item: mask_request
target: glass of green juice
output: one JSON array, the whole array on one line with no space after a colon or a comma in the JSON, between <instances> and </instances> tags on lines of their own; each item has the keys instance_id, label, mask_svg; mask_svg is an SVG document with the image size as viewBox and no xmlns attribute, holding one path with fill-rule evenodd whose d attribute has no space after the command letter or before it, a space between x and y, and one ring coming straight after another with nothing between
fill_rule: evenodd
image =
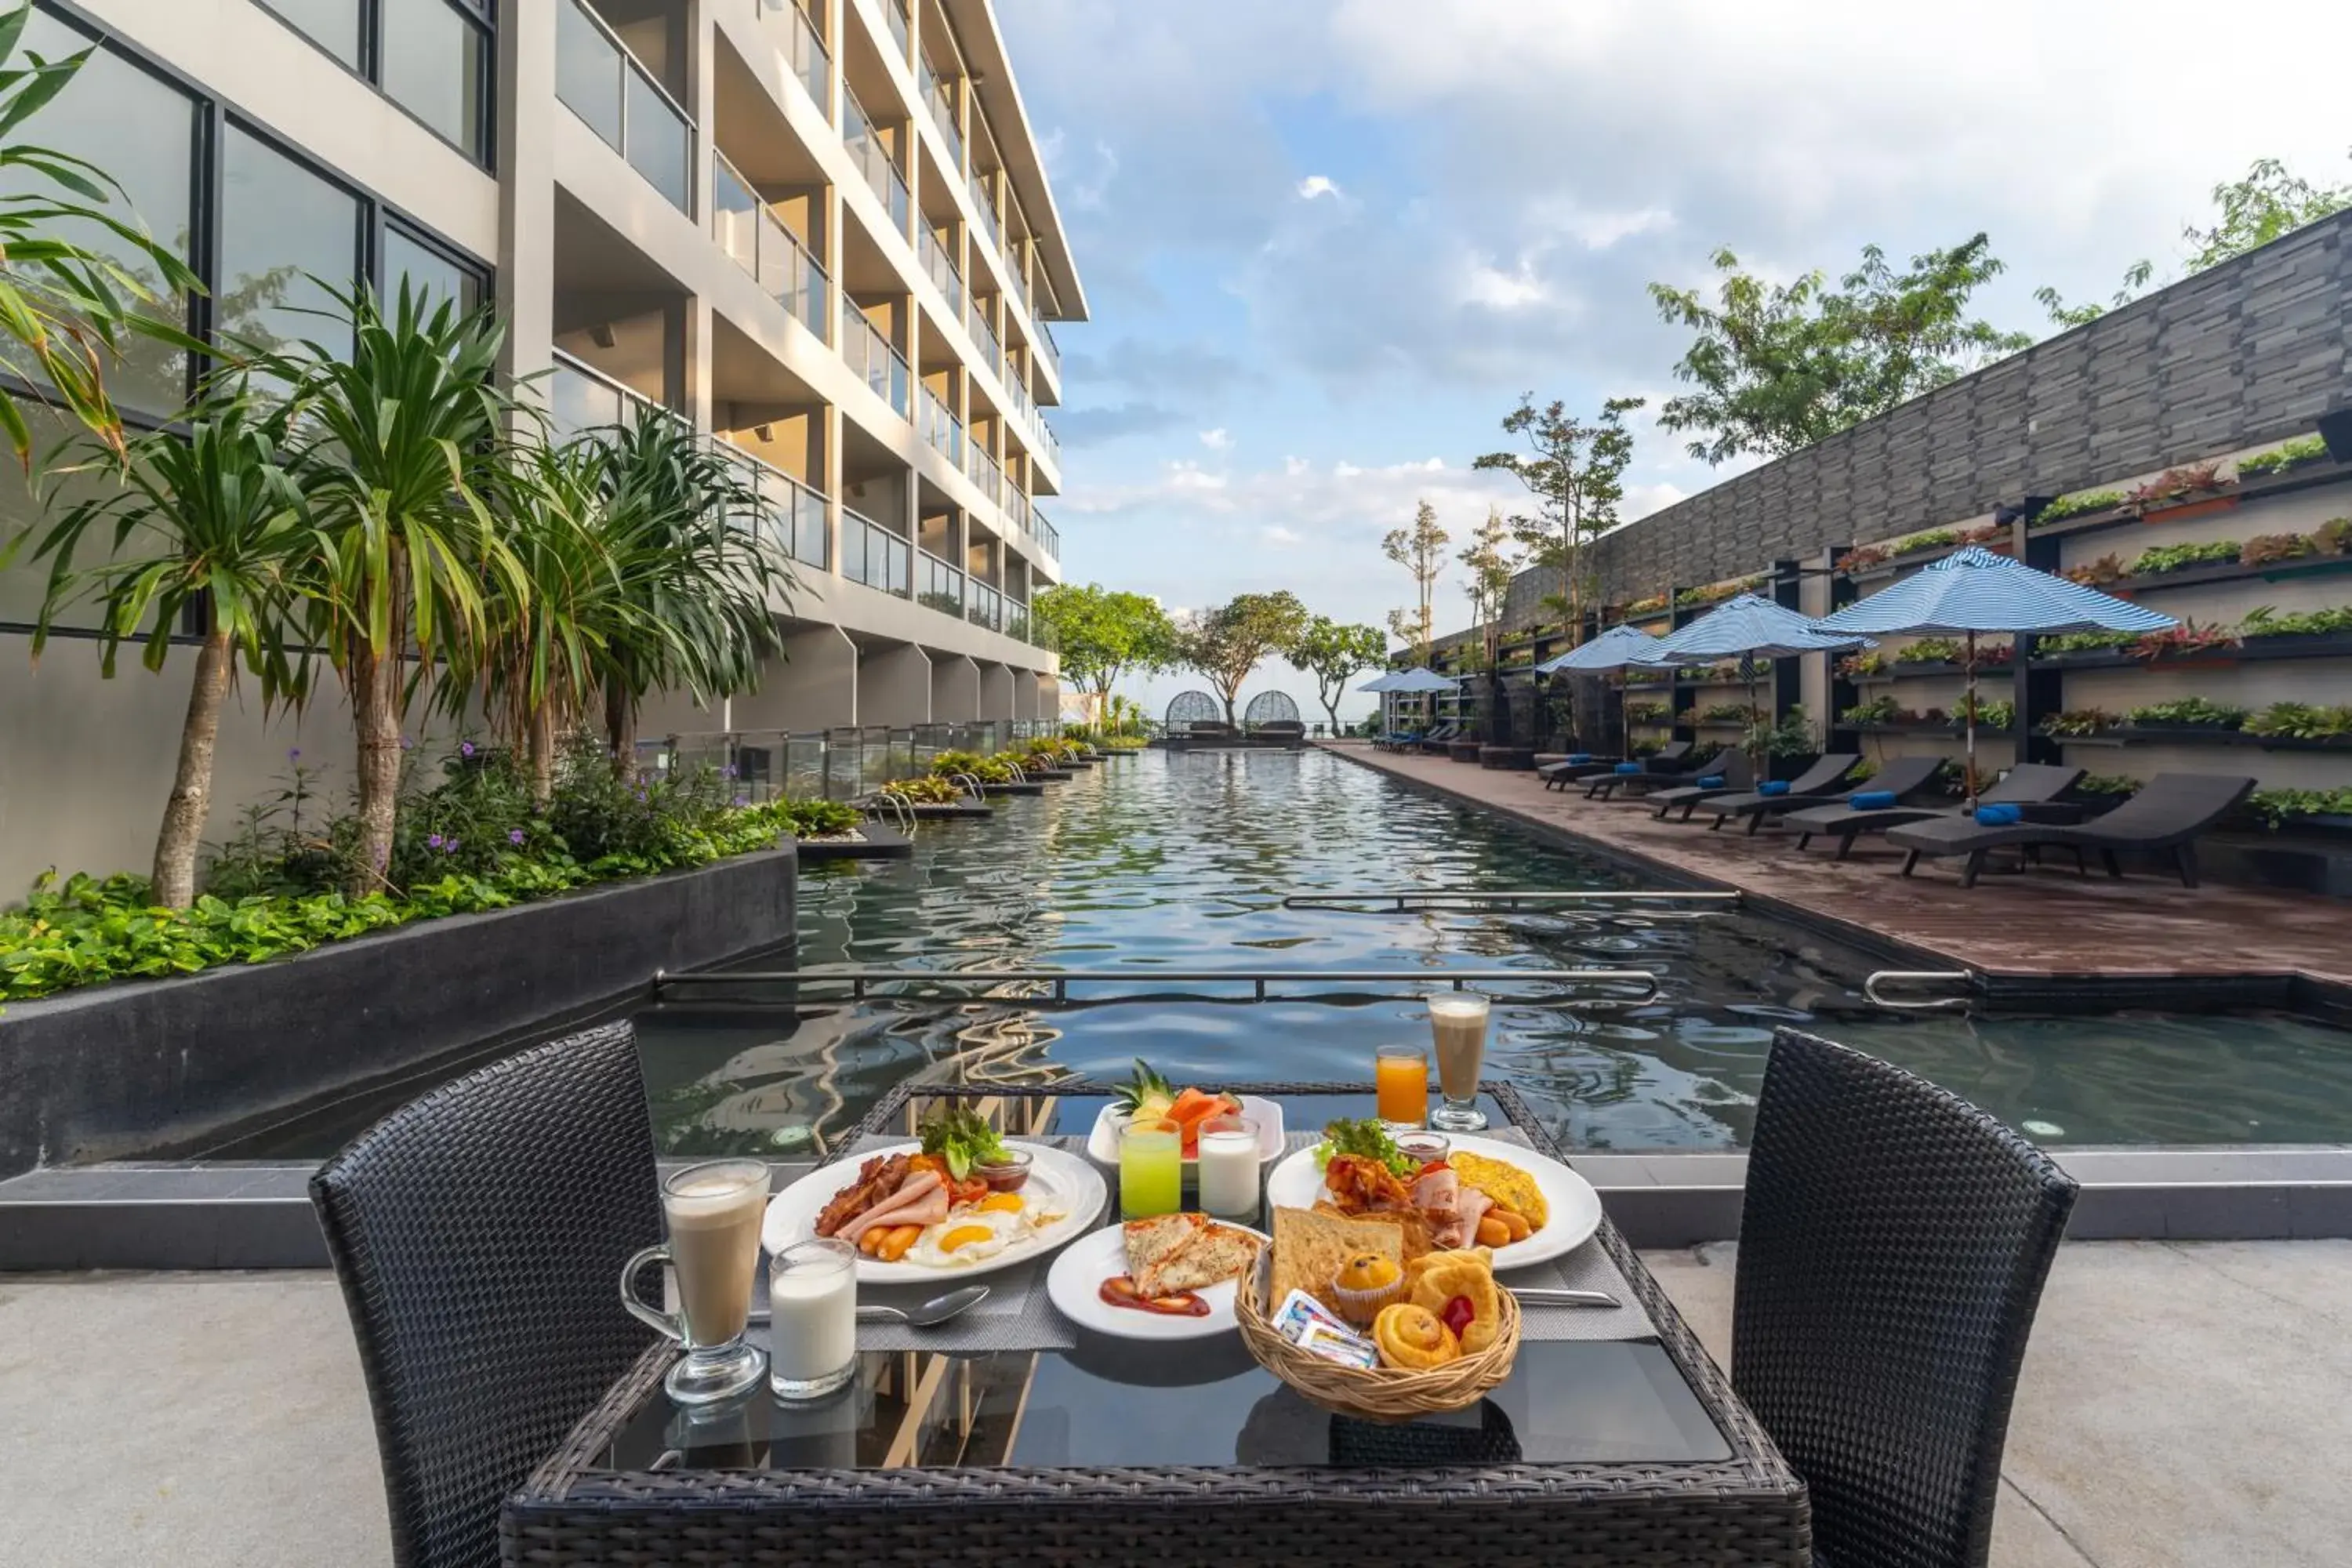
<instances>
[{"instance_id":1,"label":"glass of green juice","mask_svg":"<svg viewBox=\"0 0 2352 1568\"><path fill-rule=\"evenodd\" d=\"M1119 1138L1119 1193L1121 1219L1146 1218L1177 1212L1181 1206L1181 1131L1176 1122L1162 1118L1129 1121L1121 1129Z\"/></svg>"}]
</instances>

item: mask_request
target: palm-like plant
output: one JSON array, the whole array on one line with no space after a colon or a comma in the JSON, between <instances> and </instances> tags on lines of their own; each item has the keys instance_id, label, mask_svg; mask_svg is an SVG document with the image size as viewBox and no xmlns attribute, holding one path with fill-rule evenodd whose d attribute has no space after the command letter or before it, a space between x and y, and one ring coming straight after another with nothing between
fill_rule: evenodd
<instances>
[{"instance_id":1,"label":"palm-like plant","mask_svg":"<svg viewBox=\"0 0 2352 1568\"><path fill-rule=\"evenodd\" d=\"M387 316L370 290L334 299L352 327L348 350L307 341L255 353L252 372L285 389L289 408L290 467L306 505L306 537L296 585L308 601L310 638L324 648L349 697L357 740L358 858L349 879L354 892L378 884L392 850L402 760L403 725L414 696L433 682L440 659L478 669L492 596L527 599L530 586L493 512L512 471L507 431L517 405L494 374L503 330L487 312L465 316L449 301L436 306L404 285Z\"/></svg>"},{"instance_id":2,"label":"palm-like plant","mask_svg":"<svg viewBox=\"0 0 2352 1568\"><path fill-rule=\"evenodd\" d=\"M150 432L130 442L121 487L74 506L41 533L32 557L50 562L49 582L31 647L38 658L56 610L71 602L94 601L102 610L102 671L110 679L121 643L139 641L145 668L161 669L173 632L192 611L201 618L202 637L184 722L175 774L156 841L151 897L163 907L183 908L193 902L196 858L209 808L215 743L237 653L258 682L265 707L302 697L308 664L286 635L295 617L288 574L303 539L299 496L281 462L283 410L257 406L242 385L231 384L206 394L188 413L185 434ZM106 560L77 568L76 556L95 536L104 539ZM113 466L104 447L92 442L89 466Z\"/></svg>"},{"instance_id":3,"label":"palm-like plant","mask_svg":"<svg viewBox=\"0 0 2352 1568\"><path fill-rule=\"evenodd\" d=\"M599 656L606 742L618 772L633 769L637 714L653 689L685 689L702 701L756 688L763 659L782 650L778 612L789 605L795 579L764 520L764 506L740 466L664 411L643 408L632 425L587 436L603 454L605 503L604 524L620 577L627 585L635 614L606 643Z\"/></svg>"},{"instance_id":4,"label":"palm-like plant","mask_svg":"<svg viewBox=\"0 0 2352 1568\"><path fill-rule=\"evenodd\" d=\"M80 157L5 138L66 89L92 51L87 48L53 62L27 50L23 65L16 58L34 5L28 0L0 16L0 183L37 182L38 187L0 196L0 369L29 384L51 386L65 409L120 457L125 448L121 423L103 387L104 361L121 353L126 330L200 353L184 332L132 307L160 300L150 284L112 257L59 234L60 224L93 225L154 268L165 294L201 292L196 275L140 226L119 184ZM0 425L21 461L30 461L32 434L14 395L0 388Z\"/></svg>"}]
</instances>

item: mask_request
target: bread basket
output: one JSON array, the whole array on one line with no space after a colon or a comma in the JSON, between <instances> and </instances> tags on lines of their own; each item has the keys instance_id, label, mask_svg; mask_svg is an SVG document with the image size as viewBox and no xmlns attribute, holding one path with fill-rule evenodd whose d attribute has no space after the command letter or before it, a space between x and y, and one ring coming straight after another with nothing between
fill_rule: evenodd
<instances>
[{"instance_id":1,"label":"bread basket","mask_svg":"<svg viewBox=\"0 0 2352 1568\"><path fill-rule=\"evenodd\" d=\"M1486 1349L1428 1370L1364 1369L1343 1365L1307 1352L1282 1336L1272 1324L1265 1298L1271 1286L1267 1261L1263 1256L1258 1266L1237 1283L1235 1315L1242 1341L1255 1359L1313 1404L1332 1412L1373 1421L1398 1422L1468 1407L1505 1380L1514 1364L1521 1333L1521 1312L1509 1290L1498 1289L1499 1319L1496 1339Z\"/></svg>"}]
</instances>

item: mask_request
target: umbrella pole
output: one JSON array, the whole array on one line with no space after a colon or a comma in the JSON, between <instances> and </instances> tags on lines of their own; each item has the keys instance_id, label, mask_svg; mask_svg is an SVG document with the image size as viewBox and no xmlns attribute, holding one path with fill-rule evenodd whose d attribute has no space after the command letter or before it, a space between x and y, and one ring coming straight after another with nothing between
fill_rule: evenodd
<instances>
[{"instance_id":1,"label":"umbrella pole","mask_svg":"<svg viewBox=\"0 0 2352 1568\"><path fill-rule=\"evenodd\" d=\"M1972 816L1977 805L1976 737L1977 699L1976 675L1977 671L1976 634L1971 630L1966 634L1966 698L1965 786L1969 809Z\"/></svg>"},{"instance_id":2,"label":"umbrella pole","mask_svg":"<svg viewBox=\"0 0 2352 1568\"><path fill-rule=\"evenodd\" d=\"M1747 679L1747 693L1749 698L1748 707L1748 746L1751 763L1751 772L1758 785L1764 782L1768 771L1767 761L1762 753L1763 739L1759 733L1759 719L1757 689L1756 661L1749 656L1743 656L1742 664Z\"/></svg>"}]
</instances>

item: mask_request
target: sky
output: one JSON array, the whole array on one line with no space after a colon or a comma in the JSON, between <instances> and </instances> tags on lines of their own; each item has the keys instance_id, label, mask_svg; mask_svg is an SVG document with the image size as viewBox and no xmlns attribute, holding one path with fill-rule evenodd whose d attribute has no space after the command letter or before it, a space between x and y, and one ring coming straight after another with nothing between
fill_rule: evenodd
<instances>
[{"instance_id":1,"label":"sky","mask_svg":"<svg viewBox=\"0 0 2352 1568\"><path fill-rule=\"evenodd\" d=\"M1515 479L1469 470L1473 457L1508 444L1498 422L1526 392L1591 416L1607 395L1670 398L1687 333L1659 321L1645 284L1706 285L1718 247L1774 279L1848 268L1869 242L1900 260L1987 231L2008 269L1976 302L2001 328L2053 331L2032 290L2105 298L2139 257L2179 278L2184 222L2209 216L2210 187L2268 155L2319 184L2352 181L2352 101L2340 75L2352 46L2352 5L2255 0L2231 6L1989 0L1967 7L1710 0L997 0L1000 22L1088 300L1089 321L1058 327L1066 403L1049 416L1064 446L1064 495L1044 506L1061 533L1066 578L1149 593L1178 611L1282 587L1334 618L1380 625L1414 592L1379 542L1428 499L1461 549L1491 504L1522 505ZM1739 471L1701 463L1640 414L1623 516L1638 517ZM1440 630L1469 624L1465 571L1453 563L1435 590ZM1281 688L1316 718L1313 680L1270 663L1244 690ZM1174 673L1124 687L1155 710L1199 679Z\"/></svg>"}]
</instances>

